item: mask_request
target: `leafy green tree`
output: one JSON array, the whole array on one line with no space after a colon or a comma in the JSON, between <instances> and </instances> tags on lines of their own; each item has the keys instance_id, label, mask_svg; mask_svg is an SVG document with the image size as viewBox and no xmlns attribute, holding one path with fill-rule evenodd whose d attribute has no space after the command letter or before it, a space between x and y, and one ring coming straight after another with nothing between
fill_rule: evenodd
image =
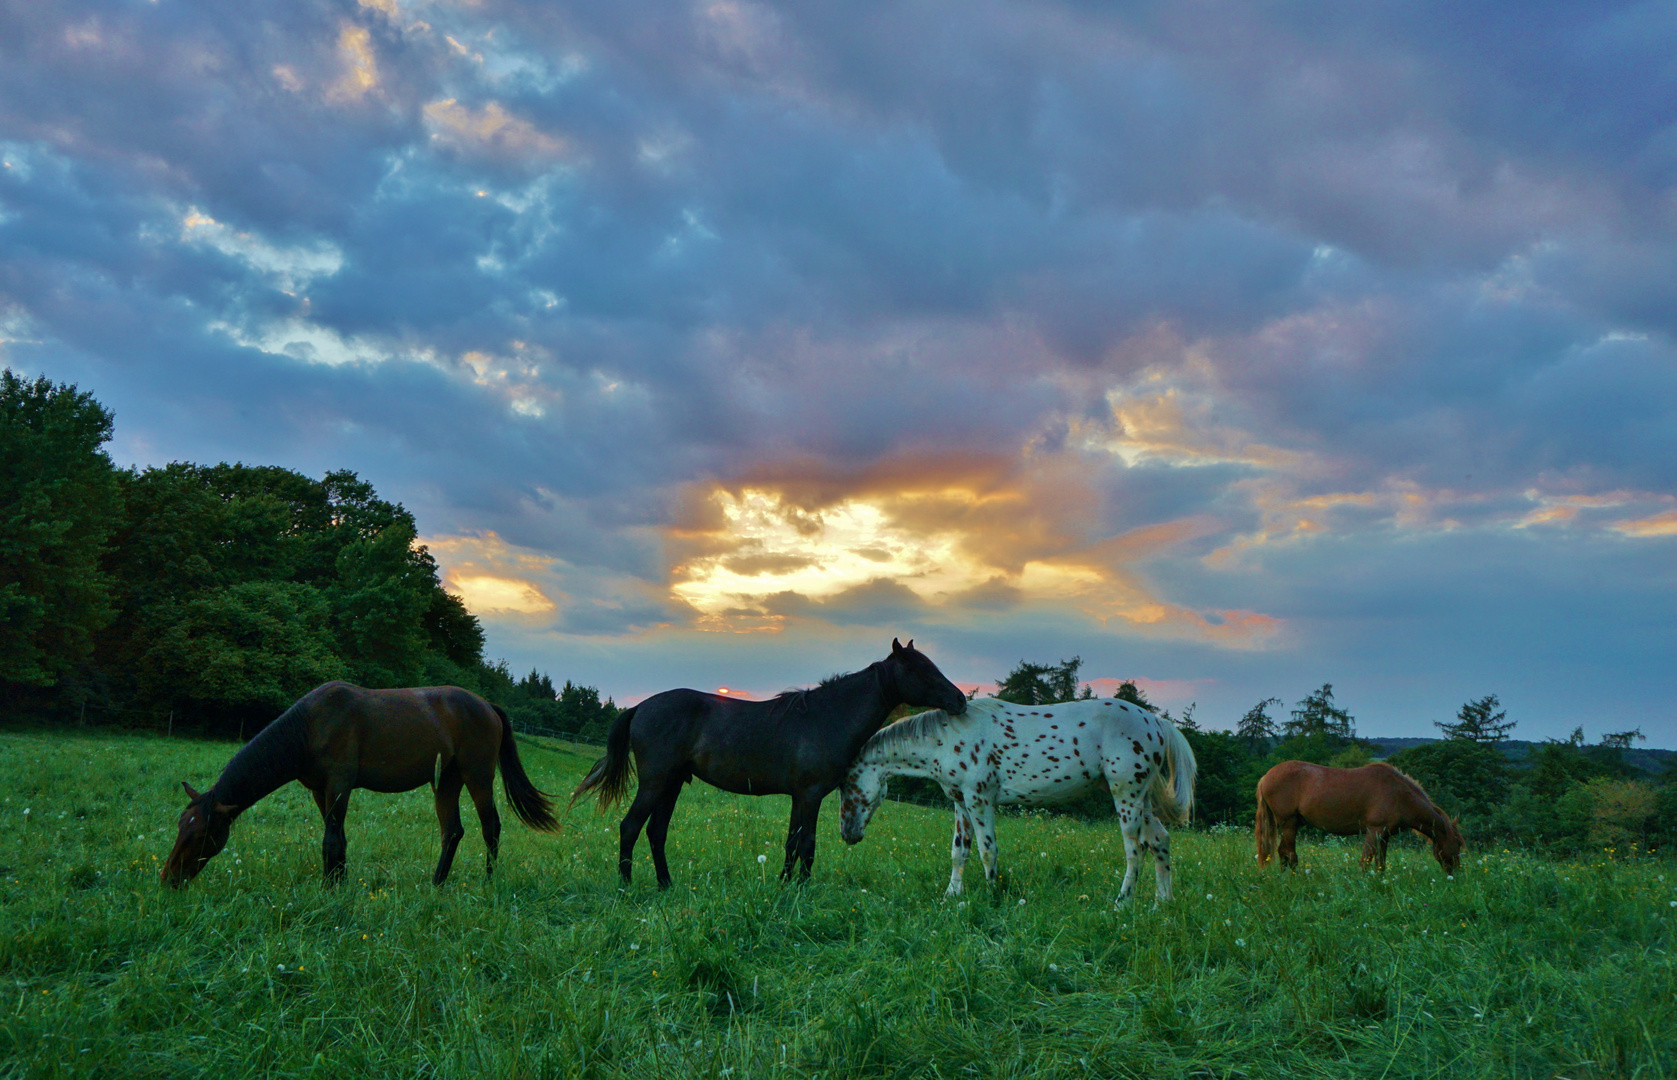
<instances>
[{"instance_id":1,"label":"leafy green tree","mask_svg":"<svg viewBox=\"0 0 1677 1080\"><path fill-rule=\"evenodd\" d=\"M1487 742L1465 738L1454 738L1408 748L1390 757L1389 762L1414 777L1446 812L1465 818L1465 825L1477 826L1491 820L1511 792L1512 770L1506 756Z\"/></svg>"},{"instance_id":2,"label":"leafy green tree","mask_svg":"<svg viewBox=\"0 0 1677 1080\"><path fill-rule=\"evenodd\" d=\"M1626 731L1603 734L1600 745L1608 748L1621 750L1630 749L1635 741L1646 741L1646 736L1637 728Z\"/></svg>"},{"instance_id":3,"label":"leafy green tree","mask_svg":"<svg viewBox=\"0 0 1677 1080\"><path fill-rule=\"evenodd\" d=\"M1024 705L1038 705L1064 702L1092 696L1092 691L1085 685L1080 696L1078 686L1078 673L1082 662L1080 657L1075 656L1056 665L1037 664L1022 660L999 684L992 696L1002 700Z\"/></svg>"},{"instance_id":4,"label":"leafy green tree","mask_svg":"<svg viewBox=\"0 0 1677 1080\"><path fill-rule=\"evenodd\" d=\"M415 546L415 532L411 520L397 520L368 537L352 540L337 555L337 580L328 591L341 650L355 682L374 687L411 685L422 668L428 642L422 619L430 604L429 588L435 581L435 566L428 553Z\"/></svg>"},{"instance_id":5,"label":"leafy green tree","mask_svg":"<svg viewBox=\"0 0 1677 1080\"><path fill-rule=\"evenodd\" d=\"M1505 740L1517 724L1506 720L1506 712L1500 709L1497 695L1491 694L1479 699L1465 703L1459 709L1455 723L1435 722L1434 726L1441 728L1447 740L1464 740L1489 745Z\"/></svg>"},{"instance_id":6,"label":"leafy green tree","mask_svg":"<svg viewBox=\"0 0 1677 1080\"><path fill-rule=\"evenodd\" d=\"M1263 751L1278 734L1277 726L1268 713L1269 707L1284 704L1280 699L1271 697L1262 700L1246 712L1238 722L1235 733L1245 744L1250 754L1257 754Z\"/></svg>"},{"instance_id":7,"label":"leafy green tree","mask_svg":"<svg viewBox=\"0 0 1677 1080\"><path fill-rule=\"evenodd\" d=\"M478 619L471 614L460 597L439 587L428 589L429 599L422 621L431 652L462 668L468 668L479 662L485 643L484 633Z\"/></svg>"},{"instance_id":8,"label":"leafy green tree","mask_svg":"<svg viewBox=\"0 0 1677 1080\"><path fill-rule=\"evenodd\" d=\"M147 698L219 723L250 722L245 729L255 731L315 685L347 675L346 665L335 652L327 602L313 586L290 582L248 581L206 591L179 604L166 618L160 618L161 631L141 660L141 691Z\"/></svg>"},{"instance_id":9,"label":"leafy green tree","mask_svg":"<svg viewBox=\"0 0 1677 1080\"><path fill-rule=\"evenodd\" d=\"M93 653L97 634L114 616L110 584L100 564L110 532L121 516L120 493L111 461L102 446L112 435L112 415L88 394L44 378L28 381L9 370L0 370L0 681L49 688Z\"/></svg>"},{"instance_id":10,"label":"leafy green tree","mask_svg":"<svg viewBox=\"0 0 1677 1080\"><path fill-rule=\"evenodd\" d=\"M433 557L417 542L414 519L402 506L379 499L371 486L348 471L328 473L322 481L271 466L177 464L119 475L130 511L108 563L123 612L101 646L102 661L113 671L163 670L186 671L191 664L165 654L194 640L195 626L177 627L191 599L208 599L242 584L305 585L327 606L317 632L325 634L340 676L373 687L453 682L477 690L482 683L482 628L460 600L442 589ZM243 708L239 700L202 697L214 687L200 680L185 700L154 679L131 679L128 689L141 708L173 707L212 721Z\"/></svg>"},{"instance_id":11,"label":"leafy green tree","mask_svg":"<svg viewBox=\"0 0 1677 1080\"><path fill-rule=\"evenodd\" d=\"M1194 818L1199 825L1250 823L1253 806L1253 790L1244 780L1249 757L1242 740L1232 732L1193 728L1181 729L1194 752L1198 769L1196 777Z\"/></svg>"}]
</instances>

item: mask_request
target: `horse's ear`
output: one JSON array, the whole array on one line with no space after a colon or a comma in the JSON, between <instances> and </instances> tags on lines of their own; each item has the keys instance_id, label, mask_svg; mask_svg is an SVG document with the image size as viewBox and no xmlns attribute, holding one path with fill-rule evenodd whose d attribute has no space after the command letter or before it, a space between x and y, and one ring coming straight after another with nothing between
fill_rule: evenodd
<instances>
[{"instance_id":1,"label":"horse's ear","mask_svg":"<svg viewBox=\"0 0 1677 1080\"><path fill-rule=\"evenodd\" d=\"M240 811L243 807L225 804L217 801L212 809L214 813L221 816L230 816Z\"/></svg>"},{"instance_id":2,"label":"horse's ear","mask_svg":"<svg viewBox=\"0 0 1677 1080\"><path fill-rule=\"evenodd\" d=\"M893 637L892 650L893 655L897 655L904 651L898 639Z\"/></svg>"},{"instance_id":3,"label":"horse's ear","mask_svg":"<svg viewBox=\"0 0 1677 1080\"><path fill-rule=\"evenodd\" d=\"M195 801L200 798L200 793L193 788L189 783L182 781L182 786L190 801Z\"/></svg>"},{"instance_id":4,"label":"horse's ear","mask_svg":"<svg viewBox=\"0 0 1677 1080\"><path fill-rule=\"evenodd\" d=\"M905 651L909 651L913 650L914 646L914 641L912 638L905 648Z\"/></svg>"}]
</instances>

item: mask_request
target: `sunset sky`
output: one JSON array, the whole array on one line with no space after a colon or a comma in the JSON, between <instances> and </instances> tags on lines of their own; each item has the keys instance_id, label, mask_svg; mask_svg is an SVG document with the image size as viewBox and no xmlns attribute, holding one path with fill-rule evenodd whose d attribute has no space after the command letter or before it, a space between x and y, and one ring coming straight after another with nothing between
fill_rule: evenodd
<instances>
[{"instance_id":1,"label":"sunset sky","mask_svg":"<svg viewBox=\"0 0 1677 1080\"><path fill-rule=\"evenodd\" d=\"M451 587L484 619L491 654L629 700L680 684L766 694L865 665L911 637L959 684L991 684L1017 662L1080 657L1099 691L1135 677L1157 702L1225 727L1262 697L1295 701L1327 681L1367 735L1425 735L1469 698L1498 693L1523 738L1643 728L1651 746L1677 747L1677 6L1644 4L856 2L237 2L4 0L0 14L0 363L89 389L115 413L119 464L222 460L356 471L412 510Z\"/></svg>"}]
</instances>

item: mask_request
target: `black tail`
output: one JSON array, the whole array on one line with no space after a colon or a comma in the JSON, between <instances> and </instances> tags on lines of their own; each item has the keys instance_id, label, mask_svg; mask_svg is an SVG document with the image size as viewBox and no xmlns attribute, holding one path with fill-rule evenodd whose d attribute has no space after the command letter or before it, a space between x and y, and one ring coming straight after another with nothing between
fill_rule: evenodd
<instances>
[{"instance_id":1,"label":"black tail","mask_svg":"<svg viewBox=\"0 0 1677 1080\"><path fill-rule=\"evenodd\" d=\"M549 797L535 787L524 770L516 746L516 742L510 718L500 706L492 705L503 725L499 756L503 785L507 800L519 818L528 826L539 831L556 831L558 826Z\"/></svg>"},{"instance_id":2,"label":"black tail","mask_svg":"<svg viewBox=\"0 0 1677 1080\"><path fill-rule=\"evenodd\" d=\"M597 789L600 811L607 810L624 796L628 787L630 770L630 724L637 707L632 706L620 713L609 730L606 755L598 760L573 793L570 804L574 806L575 802L587 792Z\"/></svg>"}]
</instances>

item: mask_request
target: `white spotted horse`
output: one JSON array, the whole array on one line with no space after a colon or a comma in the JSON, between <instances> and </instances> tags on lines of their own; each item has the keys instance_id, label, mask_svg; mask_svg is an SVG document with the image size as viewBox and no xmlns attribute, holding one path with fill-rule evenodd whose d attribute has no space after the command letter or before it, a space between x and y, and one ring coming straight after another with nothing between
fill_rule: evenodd
<instances>
[{"instance_id":1,"label":"white spotted horse","mask_svg":"<svg viewBox=\"0 0 1677 1080\"><path fill-rule=\"evenodd\" d=\"M1158 901L1171 899L1169 840L1163 823L1184 824L1190 815L1197 764L1189 744L1173 723L1139 706L1118 699L1092 699L1029 707L991 698L972 701L961 716L935 710L913 715L882 729L867 742L842 783L841 837L849 844L859 843L891 776L921 777L937 782L954 803L955 825L948 895L961 893L964 863L976 838L987 879L994 882L998 876L994 812L997 805L1045 806L1070 802L1100 784L1109 789L1124 838L1126 870L1118 902L1129 899L1136 878L1138 858L1150 851L1154 858Z\"/></svg>"}]
</instances>

